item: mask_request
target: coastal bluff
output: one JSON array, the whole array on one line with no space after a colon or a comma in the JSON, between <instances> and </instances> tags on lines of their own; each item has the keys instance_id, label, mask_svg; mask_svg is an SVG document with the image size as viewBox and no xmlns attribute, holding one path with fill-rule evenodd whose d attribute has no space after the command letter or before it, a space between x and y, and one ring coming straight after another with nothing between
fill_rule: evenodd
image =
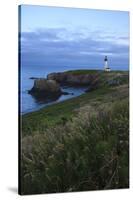
<instances>
[{"instance_id":1,"label":"coastal bluff","mask_svg":"<svg viewBox=\"0 0 133 200\"><path fill-rule=\"evenodd\" d=\"M90 91L96 89L100 87L109 86L114 86L123 84L128 82L129 74L129 72L127 71L120 71L116 70L109 72L108 72L101 70L75 70L71 71L61 72L55 73L51 73L47 75L47 80L54 80L61 85L77 87L80 86L84 86L88 88L86 91Z\"/></svg>"},{"instance_id":2,"label":"coastal bluff","mask_svg":"<svg viewBox=\"0 0 133 200\"><path fill-rule=\"evenodd\" d=\"M40 98L44 100L46 99L53 100L60 97L62 94L67 95L70 93L62 91L62 86L73 87L84 87L84 86L88 88L94 89L98 84L99 79L99 75L98 71L94 70L95 71L89 70L77 70L73 71L68 71L64 72L52 73L48 74L46 78L29 78L34 80L34 84L32 88L27 92L32 95L36 98Z\"/></svg>"},{"instance_id":3,"label":"coastal bluff","mask_svg":"<svg viewBox=\"0 0 133 200\"><path fill-rule=\"evenodd\" d=\"M76 71L61 72L57 73L51 73L47 75L47 79L50 80L54 80L60 84L60 85L77 86L88 86L94 84L94 82L98 81L98 77L99 75L98 71L95 70L92 74L90 69L90 73L85 73L85 71L76 70Z\"/></svg>"},{"instance_id":4,"label":"coastal bluff","mask_svg":"<svg viewBox=\"0 0 133 200\"><path fill-rule=\"evenodd\" d=\"M34 79L34 84L32 88L27 92L37 98L52 100L58 99L63 93L65 95L70 94L61 90L63 86L70 87L86 87L86 92L87 92L106 86L114 86L122 84L128 81L128 72L117 71L105 72L102 70L74 70L70 71L62 72L57 72L48 74L46 78L38 78Z\"/></svg>"}]
</instances>

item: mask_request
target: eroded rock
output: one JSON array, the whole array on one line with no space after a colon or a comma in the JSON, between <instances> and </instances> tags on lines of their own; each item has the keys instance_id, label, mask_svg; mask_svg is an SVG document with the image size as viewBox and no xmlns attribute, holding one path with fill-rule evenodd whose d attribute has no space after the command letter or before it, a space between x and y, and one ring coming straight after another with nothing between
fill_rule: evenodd
<instances>
[{"instance_id":1,"label":"eroded rock","mask_svg":"<svg viewBox=\"0 0 133 200\"><path fill-rule=\"evenodd\" d=\"M83 86L90 85L96 78L97 80L97 74L75 74L63 72L61 73L54 73L48 74L47 79L50 80L54 80L58 82L58 83L62 85L77 86Z\"/></svg>"},{"instance_id":2,"label":"eroded rock","mask_svg":"<svg viewBox=\"0 0 133 200\"><path fill-rule=\"evenodd\" d=\"M36 97L41 98L47 99L50 98L48 99L52 98L50 99L54 98L54 99L60 96L62 93L61 89L58 83L54 80L49 80L42 78L34 80L34 85L32 89L28 91L28 93Z\"/></svg>"}]
</instances>

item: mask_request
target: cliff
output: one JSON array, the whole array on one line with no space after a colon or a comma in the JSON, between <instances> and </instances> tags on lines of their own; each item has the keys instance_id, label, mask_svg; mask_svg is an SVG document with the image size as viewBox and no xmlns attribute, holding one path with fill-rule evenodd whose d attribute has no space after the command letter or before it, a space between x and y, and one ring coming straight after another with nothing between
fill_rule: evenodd
<instances>
[{"instance_id":1,"label":"cliff","mask_svg":"<svg viewBox=\"0 0 133 200\"><path fill-rule=\"evenodd\" d=\"M29 93L30 94L36 97L41 98L41 97L44 98L52 98L50 99L54 98L54 99L59 97L62 93L62 92L58 83L54 80L49 80L42 78L38 79L37 78L34 82L34 85L32 89L28 91Z\"/></svg>"},{"instance_id":2,"label":"cliff","mask_svg":"<svg viewBox=\"0 0 133 200\"><path fill-rule=\"evenodd\" d=\"M69 93L64 92L61 90L61 86L66 86L71 87L71 86L75 87L79 87L83 86L87 87L86 92L87 92L106 86L115 86L120 85L124 83L127 83L128 79L128 72L117 71L107 72L100 70L75 70L73 71L68 71L64 72L52 73L48 74L46 79L44 78L35 79L33 89L29 90L29 94L33 95L34 97L43 99L56 100L60 95L65 94L67 95Z\"/></svg>"},{"instance_id":3,"label":"cliff","mask_svg":"<svg viewBox=\"0 0 133 200\"><path fill-rule=\"evenodd\" d=\"M80 72L82 73L75 73L79 71L67 71L69 72L54 73L48 74L47 79L50 80L54 80L58 82L58 83L62 85L77 86L85 86L93 84L94 81L95 83L97 79L98 82L99 72L97 71L94 72L96 73L85 73L87 74Z\"/></svg>"}]
</instances>

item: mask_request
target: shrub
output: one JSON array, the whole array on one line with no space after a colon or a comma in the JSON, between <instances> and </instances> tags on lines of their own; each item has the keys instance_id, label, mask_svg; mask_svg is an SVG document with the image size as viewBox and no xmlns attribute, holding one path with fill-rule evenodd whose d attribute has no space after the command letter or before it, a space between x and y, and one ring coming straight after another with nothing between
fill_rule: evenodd
<instances>
[{"instance_id":1,"label":"shrub","mask_svg":"<svg viewBox=\"0 0 133 200\"><path fill-rule=\"evenodd\" d=\"M104 189L123 188L128 187L128 154L129 116L128 102L125 100L118 103L109 104L100 107L95 110L88 106L84 111L81 109L77 116L70 121L42 131L41 134L25 137L22 142L22 154L21 169L22 193L25 194L44 193L61 192L91 190Z\"/></svg>"}]
</instances>

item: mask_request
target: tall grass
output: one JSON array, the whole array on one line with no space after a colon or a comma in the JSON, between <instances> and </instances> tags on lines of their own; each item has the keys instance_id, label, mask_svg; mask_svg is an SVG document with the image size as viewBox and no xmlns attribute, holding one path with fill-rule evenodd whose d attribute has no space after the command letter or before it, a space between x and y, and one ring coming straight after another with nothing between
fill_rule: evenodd
<instances>
[{"instance_id":1,"label":"tall grass","mask_svg":"<svg viewBox=\"0 0 133 200\"><path fill-rule=\"evenodd\" d=\"M76 117L75 117L70 121L45 130L41 129L42 131L35 135L24 137L22 141L22 155L21 178L22 194L46 193L78 191L123 188L127 188L129 183L128 170L129 163L128 158L128 146L129 124L128 101L124 100L118 103L114 103L101 106L96 110L89 106L81 109Z\"/></svg>"}]
</instances>

